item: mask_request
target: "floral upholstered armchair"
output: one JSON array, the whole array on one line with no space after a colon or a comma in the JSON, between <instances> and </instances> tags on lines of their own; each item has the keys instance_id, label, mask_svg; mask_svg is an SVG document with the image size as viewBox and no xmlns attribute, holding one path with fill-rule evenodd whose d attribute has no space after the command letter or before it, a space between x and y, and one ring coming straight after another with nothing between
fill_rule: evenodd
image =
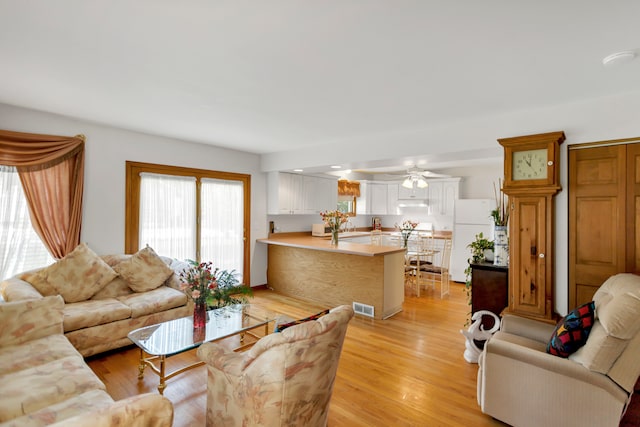
<instances>
[{"instance_id":1,"label":"floral upholstered armchair","mask_svg":"<svg viewBox=\"0 0 640 427\"><path fill-rule=\"evenodd\" d=\"M334 308L327 314L315 320L304 322L261 338L250 350L244 353L231 352L214 343L203 344L198 351L198 356L207 363L208 375L206 426L291 426L320 427L326 425L333 386L343 343L348 323L354 314L351 307L345 305Z\"/></svg>"}]
</instances>

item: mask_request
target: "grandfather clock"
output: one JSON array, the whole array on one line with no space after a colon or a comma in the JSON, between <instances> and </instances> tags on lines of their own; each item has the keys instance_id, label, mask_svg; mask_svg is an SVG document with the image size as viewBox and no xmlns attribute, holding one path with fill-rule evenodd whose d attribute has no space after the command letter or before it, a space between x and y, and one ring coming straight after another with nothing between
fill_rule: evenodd
<instances>
[{"instance_id":1,"label":"grandfather clock","mask_svg":"<svg viewBox=\"0 0 640 427\"><path fill-rule=\"evenodd\" d=\"M560 145L565 139L564 131L502 139L497 140L504 148L504 181L503 190L509 197L510 212L509 225L509 303L507 312L550 322L554 322L554 214L555 210L554 197L561 189L559 181L559 165Z\"/></svg>"}]
</instances>

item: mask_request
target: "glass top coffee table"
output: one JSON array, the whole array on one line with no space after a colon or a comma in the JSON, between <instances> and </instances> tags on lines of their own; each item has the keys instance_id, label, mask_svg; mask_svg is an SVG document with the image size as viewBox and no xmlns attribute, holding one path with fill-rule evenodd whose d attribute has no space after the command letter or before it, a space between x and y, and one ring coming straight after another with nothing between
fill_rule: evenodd
<instances>
[{"instance_id":1,"label":"glass top coffee table","mask_svg":"<svg viewBox=\"0 0 640 427\"><path fill-rule=\"evenodd\" d=\"M158 390L162 395L166 385L166 380L186 371L205 364L201 361L184 367L165 375L165 364L166 358L198 347L205 342L213 342L239 334L241 345L233 350L238 351L256 343L254 341L247 343L243 342L246 334L258 339L262 337L251 332L255 329L264 327L264 335L269 334L269 323L274 321L276 314L257 306L249 304L239 304L208 311L208 319L205 327L194 329L192 316L185 317L133 330L128 335L129 339L140 348L139 380L144 377L144 371L147 366L160 377ZM157 367L155 361L159 363Z\"/></svg>"}]
</instances>

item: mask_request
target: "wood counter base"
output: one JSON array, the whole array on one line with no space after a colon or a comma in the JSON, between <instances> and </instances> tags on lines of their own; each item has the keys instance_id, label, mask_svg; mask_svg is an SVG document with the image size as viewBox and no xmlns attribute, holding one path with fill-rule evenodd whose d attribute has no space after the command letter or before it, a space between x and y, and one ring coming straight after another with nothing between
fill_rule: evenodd
<instances>
[{"instance_id":1,"label":"wood counter base","mask_svg":"<svg viewBox=\"0 0 640 427\"><path fill-rule=\"evenodd\" d=\"M404 298L404 252L398 252L377 256L365 256L270 244L268 248L268 260L267 281L269 286L280 293L327 305L327 309L344 304L351 305L356 302L373 306L375 319L384 319L401 311Z\"/></svg>"}]
</instances>

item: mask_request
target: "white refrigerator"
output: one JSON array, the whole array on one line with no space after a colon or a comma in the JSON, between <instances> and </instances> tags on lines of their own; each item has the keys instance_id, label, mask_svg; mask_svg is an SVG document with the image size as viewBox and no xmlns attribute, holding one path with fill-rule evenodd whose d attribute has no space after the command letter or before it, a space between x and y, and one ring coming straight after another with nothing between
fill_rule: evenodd
<instances>
[{"instance_id":1,"label":"white refrigerator","mask_svg":"<svg viewBox=\"0 0 640 427\"><path fill-rule=\"evenodd\" d=\"M468 264L468 260L471 256L471 252L467 245L474 241L476 235L482 232L485 237L491 240L493 239L493 222L490 216L491 211L496 207L495 200L489 199L459 199L455 201L454 214L453 239L450 266L451 279L460 282L465 282L465 276L464 271Z\"/></svg>"}]
</instances>

